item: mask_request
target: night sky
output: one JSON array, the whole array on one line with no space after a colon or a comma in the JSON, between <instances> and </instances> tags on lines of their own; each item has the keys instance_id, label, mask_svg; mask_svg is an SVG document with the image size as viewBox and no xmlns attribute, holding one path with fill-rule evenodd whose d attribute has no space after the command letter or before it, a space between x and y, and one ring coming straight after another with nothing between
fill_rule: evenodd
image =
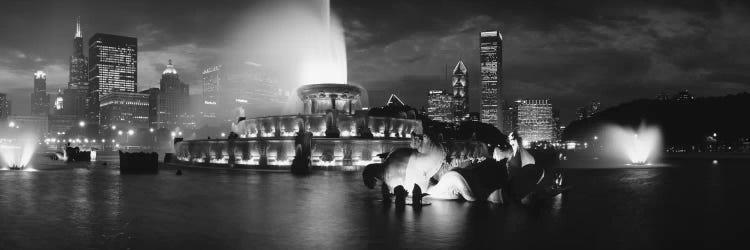
<instances>
[{"instance_id":1,"label":"night sky","mask_svg":"<svg viewBox=\"0 0 750 250\"><path fill-rule=\"evenodd\" d=\"M332 0L332 12L339 16L345 29L349 81L368 88L372 107L383 103L391 92L398 94L407 104L417 107L425 106L426 91L431 88L448 88L444 67L451 69L461 58L470 71L472 110L479 110L479 76L478 35L481 30L499 29L504 37L504 90L506 98L549 98L561 111L564 122L574 119L576 107L598 99L606 107L638 98L651 98L663 91L672 93L685 88L697 96L713 96L750 91L750 7L739 1L497 1L402 1L396 0L375 1ZM261 1L151 1L145 0L113 1L2 1L0 12L0 92L10 93L15 114L26 114L34 71L41 69L48 72L48 89L52 91L66 84L74 30L74 16L81 16L85 39L97 32L134 36L139 39L139 89L156 86L167 59L173 59L182 79L191 85L191 93L199 95L200 69L226 54L231 35L255 9L268 4ZM286 29L272 20L268 19L264 26L274 29ZM278 6L294 1L273 1Z\"/></svg>"}]
</instances>

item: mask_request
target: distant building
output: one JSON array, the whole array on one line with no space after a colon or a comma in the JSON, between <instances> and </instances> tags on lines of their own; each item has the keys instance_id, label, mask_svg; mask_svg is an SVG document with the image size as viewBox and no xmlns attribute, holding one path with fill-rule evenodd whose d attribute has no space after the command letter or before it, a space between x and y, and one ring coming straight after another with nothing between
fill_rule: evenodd
<instances>
[{"instance_id":1,"label":"distant building","mask_svg":"<svg viewBox=\"0 0 750 250\"><path fill-rule=\"evenodd\" d=\"M481 116L481 122L490 124L500 129L502 128L502 108L500 104L501 92L503 80L502 75L502 36L499 31L485 31L480 33L480 62L481 72L480 74L482 87L481 92L481 106L480 110Z\"/></svg>"},{"instance_id":2,"label":"distant building","mask_svg":"<svg viewBox=\"0 0 750 250\"><path fill-rule=\"evenodd\" d=\"M679 101L691 101L695 99L696 98L687 91L689 90L681 90L674 98L674 100Z\"/></svg>"},{"instance_id":3,"label":"distant building","mask_svg":"<svg viewBox=\"0 0 750 250\"><path fill-rule=\"evenodd\" d=\"M10 116L11 112L11 105L6 93L0 93L0 121L5 121Z\"/></svg>"},{"instance_id":4,"label":"distant building","mask_svg":"<svg viewBox=\"0 0 750 250\"><path fill-rule=\"evenodd\" d=\"M391 94L391 95L386 103L386 106L405 106L405 104L399 97L394 94Z\"/></svg>"},{"instance_id":5,"label":"distant building","mask_svg":"<svg viewBox=\"0 0 750 250\"><path fill-rule=\"evenodd\" d=\"M84 56L83 37L79 18L76 18L76 28L73 43L73 53L70 58L69 67L69 78L67 88L62 91L58 90L58 94L54 104L54 114L61 115L75 115L77 120L87 120L93 124L99 123L93 119L98 118L94 112L98 112L98 107L90 107L92 95L91 89L89 83L89 77L88 58Z\"/></svg>"},{"instance_id":6,"label":"distant building","mask_svg":"<svg viewBox=\"0 0 750 250\"><path fill-rule=\"evenodd\" d=\"M51 137L57 137L62 135L68 131L72 127L78 126L80 120L78 116L73 115L57 114L53 114L49 116L49 123L48 132Z\"/></svg>"},{"instance_id":7,"label":"distant building","mask_svg":"<svg viewBox=\"0 0 750 250\"><path fill-rule=\"evenodd\" d=\"M201 108L201 113L203 114L203 118L215 118L216 116L219 93L219 88L223 78L222 69L222 65L218 65L209 67L202 72L202 85L203 89L202 96L203 102Z\"/></svg>"},{"instance_id":8,"label":"distant building","mask_svg":"<svg viewBox=\"0 0 750 250\"><path fill-rule=\"evenodd\" d=\"M455 67L452 74L452 79L451 84L453 92L452 94L453 102L452 106L453 112L453 116L456 122L459 122L463 120L469 112L469 98L468 94L469 88L468 75L468 71L466 67L462 61L459 61Z\"/></svg>"},{"instance_id":9,"label":"distant building","mask_svg":"<svg viewBox=\"0 0 750 250\"><path fill-rule=\"evenodd\" d=\"M481 122L481 116L479 112L470 112L467 119L468 121L477 122Z\"/></svg>"},{"instance_id":10,"label":"distant building","mask_svg":"<svg viewBox=\"0 0 750 250\"><path fill-rule=\"evenodd\" d=\"M577 120L582 120L588 118L588 113L586 108L584 107L578 107L576 110L576 114Z\"/></svg>"},{"instance_id":11,"label":"distant building","mask_svg":"<svg viewBox=\"0 0 750 250\"><path fill-rule=\"evenodd\" d=\"M79 18L76 18L76 31L74 36L73 45L73 53L70 58L69 71L69 79L68 86L70 87L83 88L88 89L88 80L89 82L87 59L84 54L83 45L83 37L82 32L80 26L80 22Z\"/></svg>"},{"instance_id":12,"label":"distant building","mask_svg":"<svg viewBox=\"0 0 750 250\"><path fill-rule=\"evenodd\" d=\"M52 109L54 114L62 114L64 107L64 96L62 90L63 89L58 89L57 94L54 101Z\"/></svg>"},{"instance_id":13,"label":"distant building","mask_svg":"<svg viewBox=\"0 0 750 250\"><path fill-rule=\"evenodd\" d=\"M161 77L158 98L159 105L158 110L158 118L159 128L165 128L172 130L178 127L182 127L188 116L189 92L189 86L181 81L177 71L174 67L170 59L169 62Z\"/></svg>"},{"instance_id":14,"label":"distant building","mask_svg":"<svg viewBox=\"0 0 750 250\"><path fill-rule=\"evenodd\" d=\"M160 128L164 126L160 123L159 114L160 88L150 88L139 93L148 94L148 103L149 101L148 110L148 118L149 128Z\"/></svg>"},{"instance_id":15,"label":"distant building","mask_svg":"<svg viewBox=\"0 0 750 250\"><path fill-rule=\"evenodd\" d=\"M601 110L601 103L597 101L592 101L591 103L583 107L577 107L576 112L577 120L581 120L586 119L591 117L597 113Z\"/></svg>"},{"instance_id":16,"label":"distant building","mask_svg":"<svg viewBox=\"0 0 750 250\"><path fill-rule=\"evenodd\" d=\"M446 122L454 122L451 106L453 101L452 95L443 90L429 90L427 98L427 108L426 112L429 119L437 121Z\"/></svg>"},{"instance_id":17,"label":"distant building","mask_svg":"<svg viewBox=\"0 0 750 250\"><path fill-rule=\"evenodd\" d=\"M49 112L49 97L46 92L46 73L42 71L37 71L34 75L34 86L33 91L31 95L31 102L30 106L32 115L47 115Z\"/></svg>"},{"instance_id":18,"label":"distant building","mask_svg":"<svg viewBox=\"0 0 750 250\"><path fill-rule=\"evenodd\" d=\"M115 91L103 96L100 103L101 117L101 129L106 130L114 127L122 129L136 129L149 128L149 94L126 92L121 92Z\"/></svg>"},{"instance_id":19,"label":"distant building","mask_svg":"<svg viewBox=\"0 0 750 250\"><path fill-rule=\"evenodd\" d=\"M91 97L87 114L90 123L97 124L99 120L100 111L98 109L102 107L100 103L103 98L111 92L115 91L120 92L128 92L133 93L137 92L137 39L133 37L129 37L98 33L92 36L89 40L89 81Z\"/></svg>"},{"instance_id":20,"label":"distant building","mask_svg":"<svg viewBox=\"0 0 750 250\"><path fill-rule=\"evenodd\" d=\"M517 123L519 136L523 139L524 143L529 143L545 141L550 142L554 140L554 136L555 124L553 116L552 106L550 101L545 99L541 100L534 100L524 99L517 101L518 105L518 119Z\"/></svg>"},{"instance_id":21,"label":"distant building","mask_svg":"<svg viewBox=\"0 0 750 250\"><path fill-rule=\"evenodd\" d=\"M656 97L656 100L661 101L666 101L670 100L670 99L669 95L665 92L663 92L659 93Z\"/></svg>"},{"instance_id":22,"label":"distant building","mask_svg":"<svg viewBox=\"0 0 750 250\"><path fill-rule=\"evenodd\" d=\"M502 132L506 134L513 132L518 130L518 102L503 102L503 113L502 111L503 119L503 128Z\"/></svg>"}]
</instances>

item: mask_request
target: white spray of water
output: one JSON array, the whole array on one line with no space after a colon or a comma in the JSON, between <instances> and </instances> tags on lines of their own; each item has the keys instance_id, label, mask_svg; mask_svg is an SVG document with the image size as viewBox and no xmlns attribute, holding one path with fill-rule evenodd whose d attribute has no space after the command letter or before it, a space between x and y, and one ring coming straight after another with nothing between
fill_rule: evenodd
<instances>
[{"instance_id":1,"label":"white spray of water","mask_svg":"<svg viewBox=\"0 0 750 250\"><path fill-rule=\"evenodd\" d=\"M297 1L276 1L264 6L257 6L248 14L248 18L240 22L230 38L233 42L230 51L225 57L225 61L250 61L262 63L266 69L277 73L282 84L291 89L307 84L328 83L347 83L347 63L345 41L343 28L339 19L331 13L329 0Z\"/></svg>"},{"instance_id":2,"label":"white spray of water","mask_svg":"<svg viewBox=\"0 0 750 250\"><path fill-rule=\"evenodd\" d=\"M37 146L36 141L33 136L29 135L24 135L16 138L10 139L3 139L3 142L0 146L0 156L5 164L4 168L5 167L27 167L34 153Z\"/></svg>"},{"instance_id":3,"label":"white spray of water","mask_svg":"<svg viewBox=\"0 0 750 250\"><path fill-rule=\"evenodd\" d=\"M610 146L614 149L614 152L622 156L624 156L633 164L645 164L657 158L661 147L661 133L658 127L654 126L648 126L643 124L636 130L619 126L608 126L605 131L608 138Z\"/></svg>"}]
</instances>

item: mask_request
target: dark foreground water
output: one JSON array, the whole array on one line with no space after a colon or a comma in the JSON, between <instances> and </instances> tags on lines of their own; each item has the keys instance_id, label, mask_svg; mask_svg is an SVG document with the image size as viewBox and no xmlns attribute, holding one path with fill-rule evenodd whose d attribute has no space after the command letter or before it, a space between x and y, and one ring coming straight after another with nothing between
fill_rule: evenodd
<instances>
[{"instance_id":1,"label":"dark foreground water","mask_svg":"<svg viewBox=\"0 0 750 250\"><path fill-rule=\"evenodd\" d=\"M379 192L363 187L359 173L323 172L300 178L286 173L213 170L184 170L184 176L176 176L173 170L162 171L157 175L120 175L115 166L49 166L36 172L0 171L0 249L262 249L266 248L297 249L430 248L562 249L713 248L728 248L735 243L744 243L749 228L748 197L750 165L745 162L730 162L713 165L707 161L697 161L664 168L630 169L565 170L573 190L531 210L514 204L503 206L481 203L438 201L418 211L409 206L402 210L378 202Z\"/></svg>"}]
</instances>

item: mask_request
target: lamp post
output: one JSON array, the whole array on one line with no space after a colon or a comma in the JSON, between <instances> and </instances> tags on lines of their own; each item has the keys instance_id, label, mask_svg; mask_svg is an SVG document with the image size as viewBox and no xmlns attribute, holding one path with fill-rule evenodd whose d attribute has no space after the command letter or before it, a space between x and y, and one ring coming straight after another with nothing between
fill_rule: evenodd
<instances>
[{"instance_id":1,"label":"lamp post","mask_svg":"<svg viewBox=\"0 0 750 250\"><path fill-rule=\"evenodd\" d=\"M134 134L134 130L130 129L127 131L126 142L127 143L129 144L129 137L133 135Z\"/></svg>"}]
</instances>

